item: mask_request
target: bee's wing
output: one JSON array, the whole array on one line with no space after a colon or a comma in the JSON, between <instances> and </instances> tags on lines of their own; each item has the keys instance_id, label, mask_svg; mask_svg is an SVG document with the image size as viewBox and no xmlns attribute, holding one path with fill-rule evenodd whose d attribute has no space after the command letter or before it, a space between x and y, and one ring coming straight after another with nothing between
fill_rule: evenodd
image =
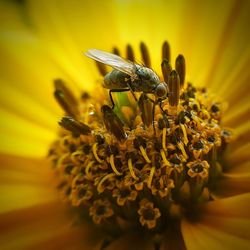
<instances>
[{"instance_id":1,"label":"bee's wing","mask_svg":"<svg viewBox=\"0 0 250 250\"><path fill-rule=\"evenodd\" d=\"M114 54L99 50L95 49L90 49L84 54L87 56L95 60L112 67L113 68L127 74L131 76L135 76L136 65L131 62L126 60L121 57Z\"/></svg>"}]
</instances>

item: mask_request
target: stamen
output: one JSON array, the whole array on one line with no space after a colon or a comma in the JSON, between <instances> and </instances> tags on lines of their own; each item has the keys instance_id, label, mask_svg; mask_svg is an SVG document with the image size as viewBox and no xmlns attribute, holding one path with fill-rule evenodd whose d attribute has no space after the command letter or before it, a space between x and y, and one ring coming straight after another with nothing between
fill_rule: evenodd
<instances>
[{"instance_id":1,"label":"stamen","mask_svg":"<svg viewBox=\"0 0 250 250\"><path fill-rule=\"evenodd\" d=\"M155 166L152 166L152 169L151 167L150 172L147 183L148 188L151 188L151 186L154 174L155 170Z\"/></svg>"},{"instance_id":2,"label":"stamen","mask_svg":"<svg viewBox=\"0 0 250 250\"><path fill-rule=\"evenodd\" d=\"M99 163L103 163L103 160L99 158L98 154L97 153L97 149L98 143L94 143L92 147L92 150L95 158Z\"/></svg>"},{"instance_id":3,"label":"stamen","mask_svg":"<svg viewBox=\"0 0 250 250\"><path fill-rule=\"evenodd\" d=\"M165 150L167 150L166 145L166 138L167 130L164 126L162 134L162 148Z\"/></svg>"},{"instance_id":4,"label":"stamen","mask_svg":"<svg viewBox=\"0 0 250 250\"><path fill-rule=\"evenodd\" d=\"M167 160L166 155L164 151L164 150L161 149L160 152L161 155L165 166L166 166L170 167L171 165L171 163Z\"/></svg>"},{"instance_id":5,"label":"stamen","mask_svg":"<svg viewBox=\"0 0 250 250\"><path fill-rule=\"evenodd\" d=\"M105 64L101 63L97 61L95 61L97 68L99 72L102 76L105 76L108 72L106 67Z\"/></svg>"},{"instance_id":6,"label":"stamen","mask_svg":"<svg viewBox=\"0 0 250 250\"><path fill-rule=\"evenodd\" d=\"M126 48L127 58L129 60L133 62L135 61L134 52L132 47L129 43Z\"/></svg>"},{"instance_id":7,"label":"stamen","mask_svg":"<svg viewBox=\"0 0 250 250\"><path fill-rule=\"evenodd\" d=\"M61 107L66 113L67 114L73 117L78 117L79 115L79 111L77 107L78 106L75 106L71 105L70 101L64 93L60 90L55 90L54 92L54 96L58 103Z\"/></svg>"},{"instance_id":8,"label":"stamen","mask_svg":"<svg viewBox=\"0 0 250 250\"><path fill-rule=\"evenodd\" d=\"M151 163L151 161L148 156L144 148L142 148L144 147L140 145L139 148L142 154L142 155L147 163Z\"/></svg>"},{"instance_id":9,"label":"stamen","mask_svg":"<svg viewBox=\"0 0 250 250\"><path fill-rule=\"evenodd\" d=\"M60 168L63 164L63 162L66 158L70 156L70 153L66 153L61 156L60 157L57 162L56 165L56 166Z\"/></svg>"},{"instance_id":10,"label":"stamen","mask_svg":"<svg viewBox=\"0 0 250 250\"><path fill-rule=\"evenodd\" d=\"M184 144L187 145L188 143L188 141L186 129L184 124L180 124L180 126L182 130L183 134Z\"/></svg>"},{"instance_id":11,"label":"stamen","mask_svg":"<svg viewBox=\"0 0 250 250\"><path fill-rule=\"evenodd\" d=\"M140 45L140 49L143 61L144 61L145 66L150 68L151 67L151 63L149 53L146 45L144 44L146 43L141 42Z\"/></svg>"},{"instance_id":12,"label":"stamen","mask_svg":"<svg viewBox=\"0 0 250 250\"><path fill-rule=\"evenodd\" d=\"M162 60L167 59L165 60L170 61L170 47L168 42L166 41L165 41L162 46Z\"/></svg>"},{"instance_id":13,"label":"stamen","mask_svg":"<svg viewBox=\"0 0 250 250\"><path fill-rule=\"evenodd\" d=\"M175 66L175 68L179 75L180 79L180 87L182 88L184 86L185 78L185 59L183 55L179 55L176 59Z\"/></svg>"},{"instance_id":14,"label":"stamen","mask_svg":"<svg viewBox=\"0 0 250 250\"><path fill-rule=\"evenodd\" d=\"M72 106L76 106L78 105L78 101L75 97L71 90L66 86L65 82L61 79L56 79L55 78L54 83L55 90L58 90L62 92L67 97L65 98L69 100L69 101Z\"/></svg>"},{"instance_id":15,"label":"stamen","mask_svg":"<svg viewBox=\"0 0 250 250\"><path fill-rule=\"evenodd\" d=\"M91 128L87 125L83 123L77 121L73 118L68 116L64 116L59 123L59 125L66 129L66 130L71 131L74 135L79 136L80 134L87 135L91 133Z\"/></svg>"},{"instance_id":16,"label":"stamen","mask_svg":"<svg viewBox=\"0 0 250 250\"><path fill-rule=\"evenodd\" d=\"M112 108L111 108L107 105L103 105L101 109L103 116L104 122L107 129L108 130L113 134L115 135L118 140L124 140L127 136L123 128L123 123L120 119L114 112Z\"/></svg>"},{"instance_id":17,"label":"stamen","mask_svg":"<svg viewBox=\"0 0 250 250\"><path fill-rule=\"evenodd\" d=\"M202 129L202 125L201 125L203 121L202 119L197 116L193 114L192 115L192 119L197 123L197 127L199 130Z\"/></svg>"},{"instance_id":18,"label":"stamen","mask_svg":"<svg viewBox=\"0 0 250 250\"><path fill-rule=\"evenodd\" d=\"M103 192L101 187L104 182L108 179L113 177L117 174L112 173L108 173L110 174L105 175L98 184L97 186L97 190L99 194Z\"/></svg>"},{"instance_id":19,"label":"stamen","mask_svg":"<svg viewBox=\"0 0 250 250\"><path fill-rule=\"evenodd\" d=\"M94 161L90 161L87 165L85 169L86 176L89 176L89 171L91 167L92 167L95 162Z\"/></svg>"},{"instance_id":20,"label":"stamen","mask_svg":"<svg viewBox=\"0 0 250 250\"><path fill-rule=\"evenodd\" d=\"M168 61L165 59L164 59L161 64L162 73L165 83L167 83L168 85L170 76L172 69L172 68Z\"/></svg>"},{"instance_id":21,"label":"stamen","mask_svg":"<svg viewBox=\"0 0 250 250\"><path fill-rule=\"evenodd\" d=\"M180 85L180 79L178 73L174 70L173 70L170 75L169 82L169 102L170 106L175 107L175 112L176 114L178 103L179 103Z\"/></svg>"},{"instance_id":22,"label":"stamen","mask_svg":"<svg viewBox=\"0 0 250 250\"><path fill-rule=\"evenodd\" d=\"M114 160L114 155L112 154L109 159L110 160L110 164L112 169L115 173L117 175L122 175L122 173L118 171L115 165Z\"/></svg>"},{"instance_id":23,"label":"stamen","mask_svg":"<svg viewBox=\"0 0 250 250\"><path fill-rule=\"evenodd\" d=\"M128 165L131 176L136 180L138 180L138 178L135 174L133 169L132 160L130 157L128 160Z\"/></svg>"},{"instance_id":24,"label":"stamen","mask_svg":"<svg viewBox=\"0 0 250 250\"><path fill-rule=\"evenodd\" d=\"M183 155L186 160L188 157L185 150L184 146L182 142L178 142L177 144Z\"/></svg>"},{"instance_id":25,"label":"stamen","mask_svg":"<svg viewBox=\"0 0 250 250\"><path fill-rule=\"evenodd\" d=\"M70 155L72 156L70 157L73 163L78 164L78 160L76 158L77 156L82 155L83 155L83 154L82 150L78 150L74 152Z\"/></svg>"},{"instance_id":26,"label":"stamen","mask_svg":"<svg viewBox=\"0 0 250 250\"><path fill-rule=\"evenodd\" d=\"M114 47L113 50L113 54L120 56L120 53L118 48L116 47Z\"/></svg>"}]
</instances>

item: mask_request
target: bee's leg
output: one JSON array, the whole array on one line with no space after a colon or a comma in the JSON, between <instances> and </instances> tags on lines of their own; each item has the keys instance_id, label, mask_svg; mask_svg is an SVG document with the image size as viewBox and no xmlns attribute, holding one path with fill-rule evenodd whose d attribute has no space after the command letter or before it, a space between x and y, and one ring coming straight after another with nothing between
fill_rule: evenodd
<instances>
[{"instance_id":1,"label":"bee's leg","mask_svg":"<svg viewBox=\"0 0 250 250\"><path fill-rule=\"evenodd\" d=\"M130 84L131 83L127 83L127 85L133 96L136 102L138 102L137 97L136 97L134 92Z\"/></svg>"},{"instance_id":2,"label":"bee's leg","mask_svg":"<svg viewBox=\"0 0 250 250\"><path fill-rule=\"evenodd\" d=\"M163 114L167 114L166 113L163 109L162 105L162 101L159 101L158 103L161 110Z\"/></svg>"},{"instance_id":3,"label":"bee's leg","mask_svg":"<svg viewBox=\"0 0 250 250\"><path fill-rule=\"evenodd\" d=\"M124 89L111 89L109 90L109 94L112 105L112 109L114 109L115 104L112 96L112 92L126 92L131 90L128 88Z\"/></svg>"}]
</instances>

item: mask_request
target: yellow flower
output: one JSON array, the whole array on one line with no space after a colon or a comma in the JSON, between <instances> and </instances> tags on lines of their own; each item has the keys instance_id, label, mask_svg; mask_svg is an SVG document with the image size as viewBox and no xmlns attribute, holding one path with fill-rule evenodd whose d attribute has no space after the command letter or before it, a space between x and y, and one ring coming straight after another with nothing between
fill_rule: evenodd
<instances>
[{"instance_id":1,"label":"yellow flower","mask_svg":"<svg viewBox=\"0 0 250 250\"><path fill-rule=\"evenodd\" d=\"M0 52L1 52L0 82L0 134L1 134L0 200L1 249L177 249L198 250L198 249L248 249L250 244L249 225L250 225L250 212L249 211L250 194L249 158L249 32L248 32L250 1L0 1ZM191 132L191 126L186 126L184 123L174 130L182 134L183 142L162 142L161 147L174 152L169 159L162 151L153 157L155 167L147 156L150 145L146 149L143 138L134 143L144 163L141 177L132 159L133 151L128 153L128 170L132 178L125 177L125 185L137 185L121 203L126 205L128 202L141 199L139 211L135 213L149 230L129 231L119 237L106 237L88 220L84 224L82 219L88 211L80 211L78 205L92 199L94 189L82 182L81 175L71 181L76 188L72 195L73 208L62 203L62 199L68 200L70 190L66 189L62 198L56 189L50 164L45 158L51 144L57 136L57 123L63 115L52 95L54 79L64 79L76 97L84 91L98 98L101 78L93 63L82 54L89 48L96 48L112 52L113 47L119 48L123 55L127 44L131 45L139 62L141 59L139 45L142 40L149 47L152 67L159 75L161 71L161 45L166 39L171 46L171 65L179 53L185 56L187 68L186 80L192 82L197 89L205 86L209 91L216 94L215 101L207 104L212 110L204 110L198 116L207 119L210 115L215 120L220 120L224 130L218 135L216 123L205 129L194 115L192 122L200 125L198 127L200 138L193 138L194 144L190 147L188 145L188 136ZM196 181L207 179L207 174L213 168L205 166L206 178L195 178L201 175L190 164L189 174L192 173L190 179L182 179L188 156L184 155L187 149L193 149L194 158L190 162L196 162L203 153L205 156L213 148L230 141L232 128L238 138L228 145L225 162L215 163L213 179L219 172L220 177L215 186L201 187L205 183ZM118 224L126 230L129 222L123 218L115 219L116 212L108 200L94 201L89 213L99 223L107 221L106 230L112 232L112 225ZM179 187L180 194L174 196L182 200L172 204L168 210L170 215L162 215L163 208L157 207L158 201L144 200L137 195L147 188L158 189L158 185L164 193L160 193L162 201ZM107 183L103 179L106 176L97 179L97 191L101 194L114 188L114 179L122 173L112 148L108 160L112 168ZM183 205L198 195L203 202L190 215ZM83 172L90 178L95 175L96 165L90 162ZM161 157L167 170L164 176L157 167L157 157ZM171 217L173 221L163 232L155 226L165 225L164 219ZM81 154L75 152L70 161L81 162ZM95 155L95 160L100 163L107 160L102 158L102 150ZM191 100L192 110L196 110L200 103L194 98ZM73 173L75 167L67 165L66 172ZM113 194L117 199L121 196L120 189ZM130 210L129 206L122 206L124 213ZM221 103L228 102L227 111ZM98 144L91 148L96 153ZM185 114L180 119L189 119ZM106 172L106 164L101 171ZM139 129L136 133L144 133Z\"/></svg>"}]
</instances>

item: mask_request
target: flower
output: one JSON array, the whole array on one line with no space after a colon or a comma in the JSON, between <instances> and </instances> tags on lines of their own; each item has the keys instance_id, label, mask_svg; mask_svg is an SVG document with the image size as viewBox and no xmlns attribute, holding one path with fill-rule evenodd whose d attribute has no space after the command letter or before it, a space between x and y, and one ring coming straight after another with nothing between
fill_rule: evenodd
<instances>
[{"instance_id":1,"label":"flower","mask_svg":"<svg viewBox=\"0 0 250 250\"><path fill-rule=\"evenodd\" d=\"M249 79L248 62L249 38L246 31L249 20L249 1L225 1L204 3L147 1L143 2L117 1L95 3L88 1L58 2L28 1L18 6L14 1L2 1L0 6L1 16L0 38L1 60L1 126L1 205L2 249L38 248L61 249L99 249L104 246L108 249L170 249L199 249L207 247L214 249L247 249L249 245L249 169L249 123L247 119L249 112L249 94L247 83ZM149 46L151 64L156 72L160 72L160 45L167 39L171 45L171 58L179 53L184 54L187 65L187 79L194 84L189 85L185 94L190 100L190 106L197 116L205 120L210 116L221 122L222 130L215 122L205 127L194 117L190 119L190 114L183 112L179 118L180 123L174 131L181 139L177 140L172 136L160 111L156 114L161 137L164 132L170 141L154 144L144 138L143 129L135 130L140 136L128 142L129 146L136 149L137 155L133 151L120 159L113 149L103 147L103 136L97 136L91 146L84 145L81 152L77 151L80 141L68 134L52 148L66 150L56 169L57 176L64 176L64 182L60 182L58 188L64 191L62 199L67 200L72 191L65 183L73 183L75 188L72 197L76 208L62 205L54 184L49 164L44 158L50 144L57 137L57 125L61 112L51 96L53 90L52 83L53 79L64 79L68 88L77 96L80 91L85 91L81 97L82 103L89 97L86 93L99 93L101 77L92 63L81 54L89 48L98 48L111 51L113 45L122 50L129 43L135 54L140 59L138 45L142 40ZM117 238L103 238L91 221L80 223L86 215L77 205L91 201L93 193L92 185L97 185L101 195L114 188L113 182L122 171L122 160L126 161L129 175L126 179L127 190L136 193L133 198L145 188L153 187L152 192L160 186L165 191L162 199L169 199L168 195L178 188L180 192L168 209L173 221L170 228L166 227L163 234L145 234L143 238L139 232L130 232ZM114 222L124 230L129 226L126 219L115 220L116 211L107 200L100 199L90 204L90 215L95 222L106 222L105 227L111 234ZM163 210L150 200L142 200L137 214L147 233L165 221ZM71 117L64 117L60 124L66 129L74 130L76 137L89 131L89 122L96 122L94 108L90 105L88 111L93 114L92 120L82 123ZM105 105L106 126L121 141L125 136L119 118ZM89 153L94 152L96 161L102 165L101 172L110 169L109 178L104 179L107 175L98 176L95 183L90 181L98 175L99 167L92 160L87 163L82 176L70 179ZM208 167L205 160L199 164L203 167L202 173L197 165L198 158L211 152L210 159L219 159L222 153L220 149L226 154L225 160ZM204 84L222 100L206 99L207 91L203 91L202 103L194 98L194 86L202 93ZM123 105L124 100L114 99L127 124L137 124L141 120L130 120L130 110ZM219 180L201 190L200 175L213 169L209 177ZM184 172L188 159L186 150L193 150L193 156L187 176ZM175 184L165 178L157 164L160 160ZM202 201L202 207L192 208L193 202L186 206L187 201L197 201L197 195ZM77 110L68 104L66 112L77 116ZM63 106L61 91L54 93L58 102ZM184 145L193 130L192 146ZM171 154L170 158L161 152L161 147L166 147ZM143 113L143 123L148 124L151 118ZM149 103L144 99L142 110L147 110ZM56 80L55 86L64 86L61 81ZM150 152L155 149L160 151L151 157ZM100 96L99 100L109 100L106 95ZM176 98L171 98L171 106L175 106ZM172 74L171 82L176 82L176 75ZM231 143L233 133L237 135L237 139ZM221 104L228 100L228 109ZM211 108L207 110L201 107L200 103ZM115 198L122 194L116 189ZM180 57L177 62L182 62L184 58ZM177 91L174 86L169 92ZM116 123L110 122L110 115ZM156 182L154 177L159 177L160 181ZM149 63L147 56L143 61Z\"/></svg>"}]
</instances>

